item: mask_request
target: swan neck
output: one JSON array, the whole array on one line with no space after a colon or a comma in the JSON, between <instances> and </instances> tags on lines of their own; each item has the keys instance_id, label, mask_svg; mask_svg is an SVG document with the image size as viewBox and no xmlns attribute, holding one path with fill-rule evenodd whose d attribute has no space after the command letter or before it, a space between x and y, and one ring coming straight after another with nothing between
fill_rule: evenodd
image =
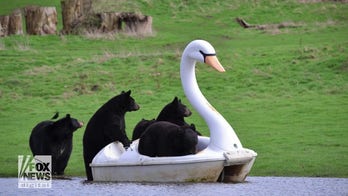
<instances>
[{"instance_id":1,"label":"swan neck","mask_svg":"<svg viewBox=\"0 0 348 196\"><path fill-rule=\"evenodd\" d=\"M209 128L210 134L210 142L209 147L214 147L225 150L234 150L243 147L233 129L230 125L216 109L209 103L200 90L196 78L195 71L196 61L188 57L183 56L180 67L180 72L182 84L185 94L187 98L196 111L201 115L207 124Z\"/></svg>"}]
</instances>

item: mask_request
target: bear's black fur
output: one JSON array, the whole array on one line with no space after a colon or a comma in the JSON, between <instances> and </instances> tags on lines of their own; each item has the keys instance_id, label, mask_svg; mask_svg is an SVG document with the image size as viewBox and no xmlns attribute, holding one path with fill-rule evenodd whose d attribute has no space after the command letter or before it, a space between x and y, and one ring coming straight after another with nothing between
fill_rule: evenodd
<instances>
[{"instance_id":1,"label":"bear's black fur","mask_svg":"<svg viewBox=\"0 0 348 196\"><path fill-rule=\"evenodd\" d=\"M158 121L167 121L176 124L180 126L187 125L187 124L184 119L184 117L189 117L192 113L187 107L186 105L182 104L181 100L176 97L175 97L172 102L168 104L163 108L159 114L156 119Z\"/></svg>"},{"instance_id":2,"label":"bear's black fur","mask_svg":"<svg viewBox=\"0 0 348 196\"><path fill-rule=\"evenodd\" d=\"M189 117L192 113L187 107L186 105L182 104L181 100L176 97L175 97L172 102L169 103L163 107L163 108L157 117L156 120L150 120L142 119L135 127L133 131L132 141L138 139L148 126L157 121L165 121L170 122L176 124L180 126L185 126L183 125L191 126L192 129L197 132L198 135L201 135L195 128L194 124L189 125L185 122L184 117Z\"/></svg>"},{"instance_id":3,"label":"bear's black fur","mask_svg":"<svg viewBox=\"0 0 348 196\"><path fill-rule=\"evenodd\" d=\"M41 122L34 127L32 131L30 136L29 143L33 155L52 155L52 174L57 175L63 175L72 151L72 147L73 145L72 140L74 131L83 126L83 123L78 121L78 120L70 117L70 114L68 114L63 118L54 122L49 120ZM52 118L53 119L58 118L58 113Z\"/></svg>"},{"instance_id":4,"label":"bear's black fur","mask_svg":"<svg viewBox=\"0 0 348 196\"><path fill-rule=\"evenodd\" d=\"M143 119L139 122L138 122L133 131L132 140L133 141L139 138L140 138L141 134L146 130L146 128L155 122L157 121L155 119L149 120Z\"/></svg>"},{"instance_id":5,"label":"bear's black fur","mask_svg":"<svg viewBox=\"0 0 348 196\"><path fill-rule=\"evenodd\" d=\"M198 134L187 125L181 126L169 122L163 121L159 121L150 125L140 137L138 148L139 153L145 155L153 157L172 156L180 156L192 154L196 154L196 146L198 142Z\"/></svg>"},{"instance_id":6,"label":"bear's black fur","mask_svg":"<svg viewBox=\"0 0 348 196\"><path fill-rule=\"evenodd\" d=\"M95 114L91 118L88 123L83 137L83 153L86 172L87 178L89 181L93 180L91 169L89 165L92 161L95 155L104 147L110 143L116 141L120 141L125 147L129 147L130 141L126 135L125 126L125 112L135 111L139 109L139 105L135 101L130 95L131 91L129 90L128 92L124 92L112 98L97 110Z\"/></svg>"}]
</instances>

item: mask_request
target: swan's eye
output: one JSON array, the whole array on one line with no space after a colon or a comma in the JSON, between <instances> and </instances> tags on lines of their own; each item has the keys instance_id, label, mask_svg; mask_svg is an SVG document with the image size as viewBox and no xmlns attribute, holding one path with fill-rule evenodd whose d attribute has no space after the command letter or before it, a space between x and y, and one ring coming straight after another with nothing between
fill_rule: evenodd
<instances>
[{"instance_id":1,"label":"swan's eye","mask_svg":"<svg viewBox=\"0 0 348 196\"><path fill-rule=\"evenodd\" d=\"M204 52L200 50L199 52L203 55L204 59L204 63L206 60L205 60L207 56L216 56L216 54L215 53L211 54L204 53Z\"/></svg>"}]
</instances>

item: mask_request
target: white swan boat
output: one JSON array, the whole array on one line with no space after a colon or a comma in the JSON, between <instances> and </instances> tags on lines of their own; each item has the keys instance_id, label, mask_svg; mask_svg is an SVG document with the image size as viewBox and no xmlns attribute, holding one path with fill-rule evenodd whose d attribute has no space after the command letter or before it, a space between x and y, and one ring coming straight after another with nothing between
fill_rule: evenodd
<instances>
[{"instance_id":1,"label":"white swan boat","mask_svg":"<svg viewBox=\"0 0 348 196\"><path fill-rule=\"evenodd\" d=\"M199 135L197 147L197 153L193 155L166 157L150 157L142 155L138 152L138 140L134 141L126 151L122 144L118 142L111 143L102 149L94 158L90 165L94 181L140 182L215 182L219 181L224 182L243 182L250 171L256 158L257 153L252 150L243 147L239 139L231 126L223 117L206 99L201 92L198 86L195 74L195 70L196 62L206 63L220 72L224 72L224 69L216 57L214 48L207 42L203 40L195 40L188 44L183 53L180 68L180 72L182 84L186 97L197 112L203 117L209 128L211 138Z\"/></svg>"}]
</instances>

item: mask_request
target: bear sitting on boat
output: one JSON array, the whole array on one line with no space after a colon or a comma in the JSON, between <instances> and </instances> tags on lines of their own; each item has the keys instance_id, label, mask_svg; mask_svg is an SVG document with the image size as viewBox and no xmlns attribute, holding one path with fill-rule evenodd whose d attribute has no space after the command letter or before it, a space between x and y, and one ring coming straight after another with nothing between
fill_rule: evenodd
<instances>
[{"instance_id":1,"label":"bear sitting on boat","mask_svg":"<svg viewBox=\"0 0 348 196\"><path fill-rule=\"evenodd\" d=\"M196 154L196 146L198 142L198 137L197 133L191 127L186 125L182 126L176 125L176 124L164 121L158 121L150 125L140 137L138 148L139 154L146 155L152 157L175 156L180 156L192 154Z\"/></svg>"},{"instance_id":2,"label":"bear sitting on boat","mask_svg":"<svg viewBox=\"0 0 348 196\"><path fill-rule=\"evenodd\" d=\"M189 116L193 113L186 107L188 106L184 105L178 97L175 97L172 101L163 107L163 108L158 115L156 119L149 120L143 119L136 125L133 131L132 140L133 141L139 138L144 131L145 131L147 127L156 122L161 121L165 121L173 123L180 126L185 126L183 125L189 126L199 135L201 135L196 129L194 124L189 125L189 124L185 122L184 118Z\"/></svg>"}]
</instances>

